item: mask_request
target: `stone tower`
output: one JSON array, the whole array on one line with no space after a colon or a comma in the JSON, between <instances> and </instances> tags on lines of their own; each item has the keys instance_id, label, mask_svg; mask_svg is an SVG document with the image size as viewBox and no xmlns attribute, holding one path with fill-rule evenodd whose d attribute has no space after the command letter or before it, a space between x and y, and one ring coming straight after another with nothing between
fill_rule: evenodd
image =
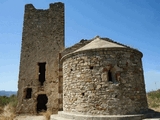
<instances>
[{"instance_id":1,"label":"stone tower","mask_svg":"<svg viewBox=\"0 0 160 120\"><path fill-rule=\"evenodd\" d=\"M69 49L67 49L64 51L70 50L68 54L63 55L61 61L63 65L63 112L59 112L60 115L65 117L77 119L91 119L101 120L102 119L114 119L118 120L123 119L121 115L126 115L124 120L132 119L141 120L142 116L132 116L136 114L144 114L148 109L143 72L143 68L141 59L143 55L141 52L136 49L130 47L117 42L113 41L108 38L101 38L97 36L85 44L82 42L86 42L82 39L81 44L77 44ZM118 115L116 116L110 116L112 115ZM83 44L80 48L79 46ZM75 46L77 48L75 51ZM131 116L126 116L130 114Z\"/></svg>"},{"instance_id":2,"label":"stone tower","mask_svg":"<svg viewBox=\"0 0 160 120\"><path fill-rule=\"evenodd\" d=\"M17 113L22 114L20 113L36 114L39 112L48 110L53 113L57 113L60 108L59 97L59 85L60 87L59 80L59 53L64 50L64 3L55 3L50 5L49 9L45 10L39 9L35 9L32 4L27 4L25 7L24 22L23 26L22 45L21 51L20 68L18 86L18 98Z\"/></svg>"}]
</instances>

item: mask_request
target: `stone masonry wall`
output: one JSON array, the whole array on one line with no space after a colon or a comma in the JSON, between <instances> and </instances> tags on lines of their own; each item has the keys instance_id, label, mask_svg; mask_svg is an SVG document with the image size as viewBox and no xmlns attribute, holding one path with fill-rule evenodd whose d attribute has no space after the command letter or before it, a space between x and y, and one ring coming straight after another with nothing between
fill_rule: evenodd
<instances>
[{"instance_id":1,"label":"stone masonry wall","mask_svg":"<svg viewBox=\"0 0 160 120\"><path fill-rule=\"evenodd\" d=\"M107 115L118 115L133 114L142 113L146 111L148 107L146 97L145 86L144 82L143 69L141 60L142 54L138 51L132 49L126 48L108 48L106 49L102 49L83 51L71 54L62 58L63 64L63 108L64 112L67 112L79 114Z\"/></svg>"},{"instance_id":2,"label":"stone masonry wall","mask_svg":"<svg viewBox=\"0 0 160 120\"><path fill-rule=\"evenodd\" d=\"M47 95L48 101L46 105L47 106L47 110L52 112L53 113L57 113L59 108L59 92L58 88L59 84L59 53L63 51L64 49L64 4L62 3L53 3L55 4L50 4L50 8L46 10L36 9L35 9L33 5L29 4L25 6L24 25L23 27L22 44L21 52L20 67L18 86L18 98L17 113L24 113L37 114L36 107L37 109L37 99L38 95L43 94ZM46 63L45 66L45 80L43 85L40 84L39 79L39 63ZM31 96L27 98L26 97L28 87L31 91Z\"/></svg>"}]
</instances>

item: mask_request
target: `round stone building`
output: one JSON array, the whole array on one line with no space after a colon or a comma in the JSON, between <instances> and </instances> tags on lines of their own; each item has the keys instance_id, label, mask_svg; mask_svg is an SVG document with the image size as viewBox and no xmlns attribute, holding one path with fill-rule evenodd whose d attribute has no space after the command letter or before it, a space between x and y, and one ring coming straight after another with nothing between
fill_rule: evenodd
<instances>
[{"instance_id":1,"label":"round stone building","mask_svg":"<svg viewBox=\"0 0 160 120\"><path fill-rule=\"evenodd\" d=\"M142 62L141 57L142 59L142 53L136 49L130 48L130 47L113 41L107 38L101 38L97 36L85 45L74 51L67 54L63 56L61 60L63 64L63 111L67 113L72 113L84 115L123 115L140 114L146 112L148 108L146 97L145 85L144 80Z\"/></svg>"}]
</instances>

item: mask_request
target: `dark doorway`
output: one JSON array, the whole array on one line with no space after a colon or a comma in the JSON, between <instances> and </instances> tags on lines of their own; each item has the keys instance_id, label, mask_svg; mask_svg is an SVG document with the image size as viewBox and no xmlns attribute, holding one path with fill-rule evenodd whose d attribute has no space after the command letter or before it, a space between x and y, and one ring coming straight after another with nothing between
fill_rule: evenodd
<instances>
[{"instance_id":1,"label":"dark doorway","mask_svg":"<svg viewBox=\"0 0 160 120\"><path fill-rule=\"evenodd\" d=\"M46 105L48 101L48 99L46 95L44 94L40 94L39 96L38 94L37 101L37 113L46 111L47 110L47 106Z\"/></svg>"},{"instance_id":2,"label":"dark doorway","mask_svg":"<svg viewBox=\"0 0 160 120\"><path fill-rule=\"evenodd\" d=\"M45 62L43 63L38 63L39 67L39 81L41 84L42 87L45 80L45 69L46 71L45 67L46 63Z\"/></svg>"},{"instance_id":3,"label":"dark doorway","mask_svg":"<svg viewBox=\"0 0 160 120\"><path fill-rule=\"evenodd\" d=\"M112 78L112 74L110 70L108 72L108 81L113 81Z\"/></svg>"},{"instance_id":4,"label":"dark doorway","mask_svg":"<svg viewBox=\"0 0 160 120\"><path fill-rule=\"evenodd\" d=\"M26 88L26 97L24 98L29 99L30 99L32 94L32 88Z\"/></svg>"}]
</instances>

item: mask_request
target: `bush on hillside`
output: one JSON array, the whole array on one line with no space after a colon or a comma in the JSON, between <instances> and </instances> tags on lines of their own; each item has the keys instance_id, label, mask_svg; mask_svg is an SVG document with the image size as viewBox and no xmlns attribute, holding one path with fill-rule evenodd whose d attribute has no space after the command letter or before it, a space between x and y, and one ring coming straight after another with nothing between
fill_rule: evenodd
<instances>
[{"instance_id":1,"label":"bush on hillside","mask_svg":"<svg viewBox=\"0 0 160 120\"><path fill-rule=\"evenodd\" d=\"M17 102L17 98L16 95L13 95L9 97L5 96L0 96L0 106L3 107L8 104L9 104L9 103L13 105L13 107L16 107Z\"/></svg>"},{"instance_id":2,"label":"bush on hillside","mask_svg":"<svg viewBox=\"0 0 160 120\"><path fill-rule=\"evenodd\" d=\"M9 97L5 96L0 96L0 120L13 120L14 119L16 115L15 114L15 110L17 103L17 99L16 95L13 95Z\"/></svg>"},{"instance_id":3,"label":"bush on hillside","mask_svg":"<svg viewBox=\"0 0 160 120\"><path fill-rule=\"evenodd\" d=\"M150 108L160 108L160 90L156 90L158 91L152 91L148 93L147 94L148 104Z\"/></svg>"}]
</instances>

